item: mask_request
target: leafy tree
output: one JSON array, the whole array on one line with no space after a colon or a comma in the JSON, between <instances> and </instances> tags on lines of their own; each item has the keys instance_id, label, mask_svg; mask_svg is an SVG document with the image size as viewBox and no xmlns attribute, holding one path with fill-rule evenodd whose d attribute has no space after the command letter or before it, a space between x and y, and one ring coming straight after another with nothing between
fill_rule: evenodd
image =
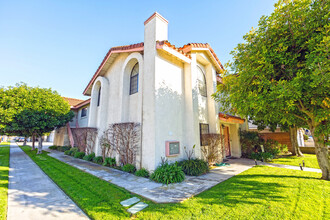
<instances>
[{"instance_id":1,"label":"leafy tree","mask_svg":"<svg viewBox=\"0 0 330 220\"><path fill-rule=\"evenodd\" d=\"M326 0L280 0L275 6L274 12L269 16L261 17L257 29L253 29L244 36L245 43L239 44L232 53L234 61L228 65L234 73L224 72L224 84L218 86L218 90L214 97L222 103L222 108L230 110L243 116L262 116L268 123L276 120L278 124L286 124L291 127L297 124L297 120L311 131L315 144L315 149L319 165L322 171L322 178L329 180L330 176L330 166L328 150L330 127L330 100L329 96L330 86L330 72L329 35L330 25L329 20L330 10L329 6L330 2ZM225 95L227 99L222 99Z\"/></svg>"},{"instance_id":2,"label":"leafy tree","mask_svg":"<svg viewBox=\"0 0 330 220\"><path fill-rule=\"evenodd\" d=\"M0 90L0 132L9 135L14 135L39 137L38 153L42 152L42 135L59 127L63 126L73 118L74 114L70 110L70 106L57 92L50 89L46 89L37 87L29 87L25 84L18 84L14 87L2 88Z\"/></svg>"}]
</instances>

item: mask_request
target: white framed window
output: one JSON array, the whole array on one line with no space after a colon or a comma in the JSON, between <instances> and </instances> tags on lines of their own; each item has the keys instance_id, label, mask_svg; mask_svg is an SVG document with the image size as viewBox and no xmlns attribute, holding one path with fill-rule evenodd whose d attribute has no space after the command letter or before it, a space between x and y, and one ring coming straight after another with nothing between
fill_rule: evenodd
<instances>
[{"instance_id":1,"label":"white framed window","mask_svg":"<svg viewBox=\"0 0 330 220\"><path fill-rule=\"evenodd\" d=\"M81 110L81 118L88 116L87 115L87 107L83 108Z\"/></svg>"}]
</instances>

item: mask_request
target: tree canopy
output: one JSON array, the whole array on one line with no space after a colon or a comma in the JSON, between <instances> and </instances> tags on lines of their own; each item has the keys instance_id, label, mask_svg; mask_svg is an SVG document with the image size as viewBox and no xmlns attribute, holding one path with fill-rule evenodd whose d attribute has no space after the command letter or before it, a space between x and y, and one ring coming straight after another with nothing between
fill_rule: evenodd
<instances>
[{"instance_id":1,"label":"tree canopy","mask_svg":"<svg viewBox=\"0 0 330 220\"><path fill-rule=\"evenodd\" d=\"M266 123L273 123L284 124L289 126L298 124L310 129L316 144L316 153L322 172L322 178L329 179L330 175L330 166L327 146L330 132L330 100L329 95L330 91L329 34L330 27L329 16L329 1L323 0L280 0L275 6L274 12L270 15L261 17L257 29L253 29L243 37L245 42L238 45L232 53L234 61L227 65L231 70L223 73L223 84L219 84L215 99L222 103L222 108L233 112L245 117L255 117L260 121L261 117Z\"/></svg>"},{"instance_id":2,"label":"tree canopy","mask_svg":"<svg viewBox=\"0 0 330 220\"><path fill-rule=\"evenodd\" d=\"M29 87L25 84L18 84L14 87L0 88L0 133L8 135L33 136L31 135L40 136L44 134L64 125L71 120L74 115L70 110L70 106L57 92L50 89L35 87Z\"/></svg>"}]
</instances>

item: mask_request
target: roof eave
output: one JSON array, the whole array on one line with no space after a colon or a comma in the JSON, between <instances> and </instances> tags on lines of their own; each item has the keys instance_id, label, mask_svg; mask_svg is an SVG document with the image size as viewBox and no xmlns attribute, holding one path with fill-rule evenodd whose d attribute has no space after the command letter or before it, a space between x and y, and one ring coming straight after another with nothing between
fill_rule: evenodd
<instances>
[{"instance_id":1,"label":"roof eave","mask_svg":"<svg viewBox=\"0 0 330 220\"><path fill-rule=\"evenodd\" d=\"M212 62L216 68L218 72L222 72L223 71L223 67L221 63L219 63L212 53L209 48L193 48L193 46L190 50L190 52L194 51L194 52L198 51L202 51L207 53L210 58L211 58Z\"/></svg>"},{"instance_id":2,"label":"roof eave","mask_svg":"<svg viewBox=\"0 0 330 220\"><path fill-rule=\"evenodd\" d=\"M140 52L144 50L144 46L140 46L142 47L138 47L129 49L123 49L119 50L115 48L112 48L110 49L105 57L97 70L88 84L83 92L83 96L84 95L90 96L91 94L91 87L92 85L95 81L97 77L98 77L104 66L108 61L111 56L111 55L121 53L128 52L126 53L135 52Z\"/></svg>"},{"instance_id":3,"label":"roof eave","mask_svg":"<svg viewBox=\"0 0 330 220\"><path fill-rule=\"evenodd\" d=\"M162 50L171 55L177 58L183 62L190 64L191 63L191 59L185 55L177 51L170 47L169 47L165 44L162 45L158 44L157 44L156 48Z\"/></svg>"},{"instance_id":4,"label":"roof eave","mask_svg":"<svg viewBox=\"0 0 330 220\"><path fill-rule=\"evenodd\" d=\"M82 107L90 104L90 99L88 99L84 101L75 106L71 107L71 109L76 110L77 110Z\"/></svg>"}]
</instances>

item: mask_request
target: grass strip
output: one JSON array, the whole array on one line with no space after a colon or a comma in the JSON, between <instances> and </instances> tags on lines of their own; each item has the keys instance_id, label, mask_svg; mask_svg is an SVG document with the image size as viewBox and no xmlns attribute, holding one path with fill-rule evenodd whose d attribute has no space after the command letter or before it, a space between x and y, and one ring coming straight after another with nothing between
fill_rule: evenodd
<instances>
[{"instance_id":1,"label":"grass strip","mask_svg":"<svg viewBox=\"0 0 330 220\"><path fill-rule=\"evenodd\" d=\"M4 142L0 144L0 220L6 220L7 216L7 211L8 185L9 163L10 149L9 142Z\"/></svg>"},{"instance_id":2,"label":"grass strip","mask_svg":"<svg viewBox=\"0 0 330 220\"><path fill-rule=\"evenodd\" d=\"M120 206L119 202L132 196L129 192L89 174L83 172L78 169L66 164L51 157L45 153L36 156L35 152L31 152L29 147L23 147L24 150L44 171L50 177L93 219L125 219L129 218L142 219L330 219L330 181L320 180L321 174L319 173L261 166L257 166L223 182L208 190L196 196L181 203L171 204L157 204L150 201L143 200L150 206L133 216L129 216L123 207Z\"/></svg>"},{"instance_id":3,"label":"grass strip","mask_svg":"<svg viewBox=\"0 0 330 220\"><path fill-rule=\"evenodd\" d=\"M303 165L303 159L305 163L305 166L311 168L315 168L320 169L317 159L315 154L304 154L304 157L290 156L283 156L279 158L273 159L270 163L280 164L296 166L299 166L299 164Z\"/></svg>"},{"instance_id":4,"label":"grass strip","mask_svg":"<svg viewBox=\"0 0 330 220\"><path fill-rule=\"evenodd\" d=\"M132 197L132 194L125 190L89 174L49 156L44 151L41 155L36 155L36 151L31 151L31 147L25 146L21 147L40 168L64 191L91 219L126 219L130 218L130 215L125 208L120 205L120 202L124 200Z\"/></svg>"}]
</instances>

